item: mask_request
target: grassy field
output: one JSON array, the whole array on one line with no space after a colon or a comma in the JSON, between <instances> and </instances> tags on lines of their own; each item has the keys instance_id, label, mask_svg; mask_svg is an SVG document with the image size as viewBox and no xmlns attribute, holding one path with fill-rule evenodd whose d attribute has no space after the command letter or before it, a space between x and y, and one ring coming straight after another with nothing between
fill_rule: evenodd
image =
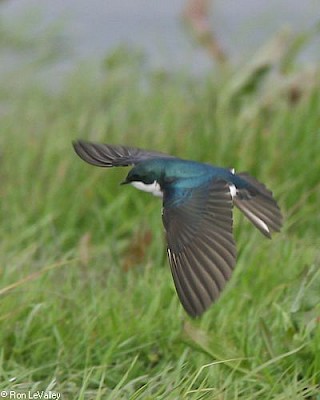
<instances>
[{"instance_id":1,"label":"grassy field","mask_svg":"<svg viewBox=\"0 0 320 400\"><path fill-rule=\"evenodd\" d=\"M138 57L127 58L120 55L108 59L98 80L87 70L68 77L62 89L50 94L34 85L18 87L19 77L1 78L0 103L1 226L0 235L0 389L20 392L44 390L61 393L63 399L314 399L319 399L320 361L320 85L316 82L311 90L274 84L272 76L243 71L215 74L196 79L182 73L146 72ZM159 200L132 188L118 186L126 173L126 169L106 170L92 167L80 161L73 152L71 141L77 138L131 145L168 152L183 157L248 171L272 188L285 216L284 230L269 242L236 211L235 216L235 233L238 249L237 268L221 299L200 319L192 320L185 314L176 296L166 257Z\"/></svg>"}]
</instances>

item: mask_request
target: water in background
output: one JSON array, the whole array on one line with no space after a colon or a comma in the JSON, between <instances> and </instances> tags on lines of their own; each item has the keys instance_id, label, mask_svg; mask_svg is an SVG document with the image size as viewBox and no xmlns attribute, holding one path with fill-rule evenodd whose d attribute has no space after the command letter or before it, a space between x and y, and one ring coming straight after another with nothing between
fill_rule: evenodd
<instances>
[{"instance_id":1,"label":"water in background","mask_svg":"<svg viewBox=\"0 0 320 400\"><path fill-rule=\"evenodd\" d=\"M99 61L109 51L123 43L142 49L146 55L150 65L157 68L183 68L198 74L211 68L213 64L208 54L196 44L182 23L182 12L186 0L164 0L160 1L140 0L41 0L9 0L0 3L0 17L8 26L8 21L15 23L20 20L31 18L33 22L29 26L31 35L38 39L45 29L60 20L63 41L70 50L49 73L54 75L66 73L82 60ZM298 32L310 29L320 20L320 0L270 0L266 1L256 0L215 0L212 5L211 16L212 26L223 48L234 62L243 61L276 32L287 26ZM304 62L320 61L320 40L314 40L305 50L301 57Z\"/></svg>"}]
</instances>

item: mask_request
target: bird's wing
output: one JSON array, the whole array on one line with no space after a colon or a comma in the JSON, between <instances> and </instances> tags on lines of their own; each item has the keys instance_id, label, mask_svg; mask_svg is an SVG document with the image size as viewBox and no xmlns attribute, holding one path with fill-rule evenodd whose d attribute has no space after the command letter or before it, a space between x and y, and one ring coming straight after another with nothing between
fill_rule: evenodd
<instances>
[{"instance_id":1,"label":"bird's wing","mask_svg":"<svg viewBox=\"0 0 320 400\"><path fill-rule=\"evenodd\" d=\"M272 192L263 184L245 172L241 172L236 175L250 184L253 190L248 192L246 189L237 189L237 195L233 198L234 203L245 215L266 237L271 238L272 233L279 232L282 226L283 219L280 208L275 200L274 200Z\"/></svg>"},{"instance_id":2,"label":"bird's wing","mask_svg":"<svg viewBox=\"0 0 320 400\"><path fill-rule=\"evenodd\" d=\"M210 187L201 187L183 192L172 189L164 192L163 222L166 231L167 251L172 274L177 292L182 305L190 316L195 317L201 315L219 295L230 277L235 264L236 254L236 248L232 233L232 199L228 184L221 181L213 181ZM183 199L181 204L181 195Z\"/></svg>"},{"instance_id":3,"label":"bird's wing","mask_svg":"<svg viewBox=\"0 0 320 400\"><path fill-rule=\"evenodd\" d=\"M73 142L74 149L78 156L88 163L100 167L110 167L134 165L151 158L172 158L172 156L159 152L147 151L137 148L117 145L101 144L78 140Z\"/></svg>"}]
</instances>

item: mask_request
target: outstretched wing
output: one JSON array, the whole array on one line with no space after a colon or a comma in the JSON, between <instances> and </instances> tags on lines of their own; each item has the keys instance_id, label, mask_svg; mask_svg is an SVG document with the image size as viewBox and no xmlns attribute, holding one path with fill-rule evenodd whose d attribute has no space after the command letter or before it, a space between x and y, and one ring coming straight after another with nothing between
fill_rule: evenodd
<instances>
[{"instance_id":1,"label":"outstretched wing","mask_svg":"<svg viewBox=\"0 0 320 400\"><path fill-rule=\"evenodd\" d=\"M272 233L280 231L283 219L280 208L275 200L271 191L265 187L266 186L245 172L242 172L237 174L241 179L249 183L254 191L249 192L245 189L237 189L237 195L233 198L234 203L245 215L266 237L271 238Z\"/></svg>"},{"instance_id":2,"label":"outstretched wing","mask_svg":"<svg viewBox=\"0 0 320 400\"><path fill-rule=\"evenodd\" d=\"M100 167L113 167L134 165L151 158L172 158L172 156L159 152L147 151L137 148L117 145L101 144L78 140L73 142L74 149L78 156L88 163Z\"/></svg>"},{"instance_id":3,"label":"outstretched wing","mask_svg":"<svg viewBox=\"0 0 320 400\"><path fill-rule=\"evenodd\" d=\"M163 222L166 231L167 251L172 274L177 292L182 305L190 316L195 317L201 315L219 295L230 277L235 264L236 254L236 248L232 233L232 199L228 184L221 181L213 181L210 187L204 186L194 189L189 189L183 192L172 189L165 191L164 196Z\"/></svg>"}]
</instances>

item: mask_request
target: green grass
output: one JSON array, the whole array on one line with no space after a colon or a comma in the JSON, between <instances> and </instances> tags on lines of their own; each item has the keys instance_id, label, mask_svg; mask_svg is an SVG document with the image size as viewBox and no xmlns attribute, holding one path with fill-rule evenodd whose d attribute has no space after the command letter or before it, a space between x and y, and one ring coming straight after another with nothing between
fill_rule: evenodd
<instances>
[{"instance_id":1,"label":"green grass","mask_svg":"<svg viewBox=\"0 0 320 400\"><path fill-rule=\"evenodd\" d=\"M203 77L196 80L184 74L178 75L143 71L138 61L123 59L107 63L101 80L94 79L88 71L69 77L61 91L51 95L33 86L23 90L4 81L0 99L0 191L1 195L0 266L0 388L19 391L54 390L67 399L318 399L320 373L320 211L320 86L315 86L294 103L274 88L274 96L266 102L263 88L229 94L236 75ZM73 151L71 141L77 138L131 145L169 152L179 156L249 171L272 189L285 215L284 230L269 242L236 211L235 234L239 252L236 270L221 299L199 320L190 320L177 300L166 257L159 200L118 184L127 170L105 170L92 167L80 161Z\"/></svg>"}]
</instances>

